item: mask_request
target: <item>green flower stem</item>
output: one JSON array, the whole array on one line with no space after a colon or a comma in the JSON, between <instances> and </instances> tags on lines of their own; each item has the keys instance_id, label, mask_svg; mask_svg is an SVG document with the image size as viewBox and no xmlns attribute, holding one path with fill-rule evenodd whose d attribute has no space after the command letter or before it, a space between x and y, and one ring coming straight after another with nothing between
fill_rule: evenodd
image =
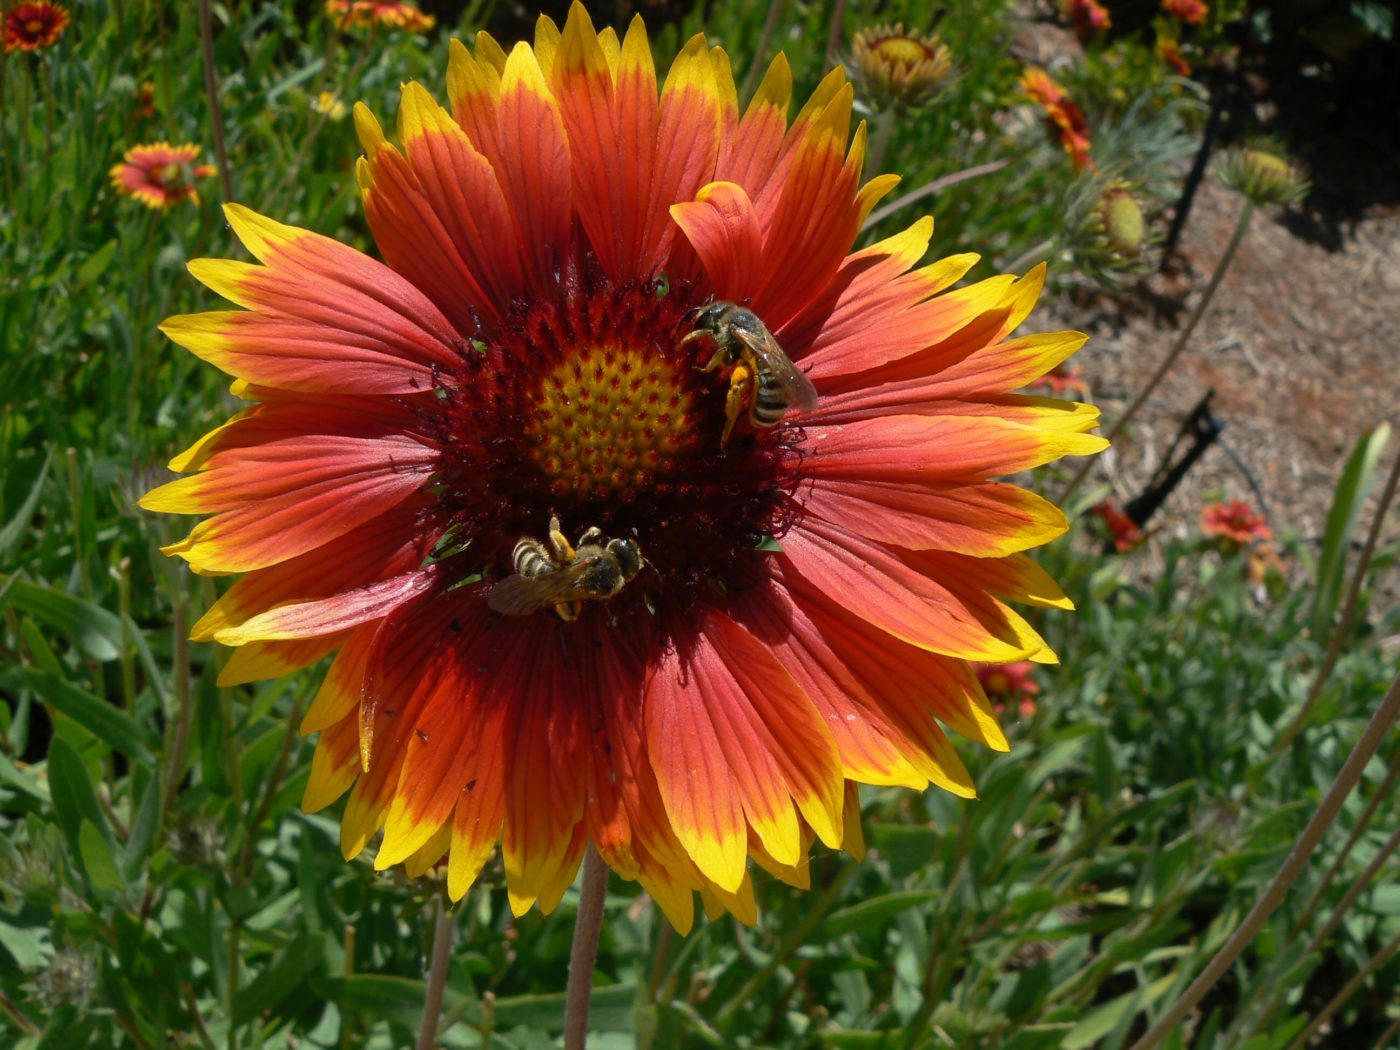
<instances>
[{"instance_id":1,"label":"green flower stem","mask_svg":"<svg viewBox=\"0 0 1400 1050\"><path fill-rule=\"evenodd\" d=\"M590 842L585 854L581 889L571 950L566 994L564 1040L565 1050L585 1050L588 1016L594 968L602 924L609 869Z\"/></svg>"},{"instance_id":2,"label":"green flower stem","mask_svg":"<svg viewBox=\"0 0 1400 1050\"><path fill-rule=\"evenodd\" d=\"M1184 349L1211 303L1240 246L1255 209L1251 202L1246 201L1242 208L1233 233L1199 301L1173 346L1155 372L1130 405L1104 436L1111 444L1133 419L1169 372ZM1095 461L1087 456L1058 499L1058 504L1065 505L1087 476Z\"/></svg>"},{"instance_id":3,"label":"green flower stem","mask_svg":"<svg viewBox=\"0 0 1400 1050\"><path fill-rule=\"evenodd\" d=\"M1130 1050L1150 1050L1175 1030L1182 1020L1216 983L1249 944L1284 898L1298 875L1311 859L1323 835L1330 827L1361 775L1400 713L1400 676L1397 676L1312 818L1294 845L1276 876L1260 896L1247 916L1198 977Z\"/></svg>"},{"instance_id":4,"label":"green flower stem","mask_svg":"<svg viewBox=\"0 0 1400 1050\"><path fill-rule=\"evenodd\" d=\"M873 176L881 173L883 164L899 114L898 107L891 106L878 112L873 119L873 129L864 166L864 170Z\"/></svg>"},{"instance_id":5,"label":"green flower stem","mask_svg":"<svg viewBox=\"0 0 1400 1050\"><path fill-rule=\"evenodd\" d=\"M199 0L199 17L205 84L209 107L220 180L225 202L230 202L234 199L226 149L224 127L218 89L218 82L215 65L211 16L209 0Z\"/></svg>"},{"instance_id":6,"label":"green flower stem","mask_svg":"<svg viewBox=\"0 0 1400 1050\"><path fill-rule=\"evenodd\" d=\"M834 66L840 44L845 34L845 17L847 6L847 0L835 0L830 23L823 67L823 75L829 72Z\"/></svg>"},{"instance_id":7,"label":"green flower stem","mask_svg":"<svg viewBox=\"0 0 1400 1050\"><path fill-rule=\"evenodd\" d=\"M440 895L436 907L432 948L423 1015L415 1050L432 1050L435 1044L445 991L450 959L454 927L454 919Z\"/></svg>"}]
</instances>

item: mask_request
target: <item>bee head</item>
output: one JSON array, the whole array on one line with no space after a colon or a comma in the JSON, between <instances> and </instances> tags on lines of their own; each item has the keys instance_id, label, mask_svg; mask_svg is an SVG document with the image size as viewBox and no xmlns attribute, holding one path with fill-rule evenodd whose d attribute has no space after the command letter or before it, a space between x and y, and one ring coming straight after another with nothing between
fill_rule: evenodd
<instances>
[{"instance_id":1,"label":"bee head","mask_svg":"<svg viewBox=\"0 0 1400 1050\"><path fill-rule=\"evenodd\" d=\"M716 331L723 324L726 314L734 308L733 304L723 301L709 301L694 310L696 328L712 331Z\"/></svg>"}]
</instances>

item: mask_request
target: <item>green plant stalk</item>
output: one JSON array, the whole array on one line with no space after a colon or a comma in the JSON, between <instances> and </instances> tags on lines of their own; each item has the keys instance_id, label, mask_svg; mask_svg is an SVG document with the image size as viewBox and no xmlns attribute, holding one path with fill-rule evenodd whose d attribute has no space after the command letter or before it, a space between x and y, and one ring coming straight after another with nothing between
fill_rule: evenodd
<instances>
[{"instance_id":1,"label":"green plant stalk","mask_svg":"<svg viewBox=\"0 0 1400 1050\"><path fill-rule=\"evenodd\" d=\"M214 54L210 0L199 0L199 20L205 83L221 186L225 203L234 200L228 161L224 128Z\"/></svg>"},{"instance_id":2,"label":"green plant stalk","mask_svg":"<svg viewBox=\"0 0 1400 1050\"><path fill-rule=\"evenodd\" d=\"M268 816L287 769L293 744L299 735L298 727L301 719L302 697L299 693L294 699L274 763L262 786L248 823L240 853L239 870L245 880L251 875L258 828Z\"/></svg>"},{"instance_id":3,"label":"green plant stalk","mask_svg":"<svg viewBox=\"0 0 1400 1050\"><path fill-rule=\"evenodd\" d=\"M72 528L75 566L77 573L80 593L86 600L93 601L93 592L88 567L88 554L82 528L83 495L76 448L68 447L65 451L66 472L71 513L73 517Z\"/></svg>"},{"instance_id":4,"label":"green plant stalk","mask_svg":"<svg viewBox=\"0 0 1400 1050\"><path fill-rule=\"evenodd\" d=\"M347 982L354 976L355 966L356 926L347 922L343 934L343 953L344 957L343 970L344 977ZM352 1043L352 1011L347 1007L343 1012L341 1019L340 1046L342 1050L350 1050ZM483 1042L483 1047L489 1045Z\"/></svg>"},{"instance_id":5,"label":"green plant stalk","mask_svg":"<svg viewBox=\"0 0 1400 1050\"><path fill-rule=\"evenodd\" d=\"M583 874L570 957L566 993L564 1032L564 1050L585 1050L593 974L601 932L609 869L591 842L586 849L583 865Z\"/></svg>"},{"instance_id":6,"label":"green plant stalk","mask_svg":"<svg viewBox=\"0 0 1400 1050\"><path fill-rule=\"evenodd\" d=\"M845 17L847 5L847 0L835 0L830 22L823 67L823 75L831 71L834 66L840 43L845 33Z\"/></svg>"},{"instance_id":7,"label":"green plant stalk","mask_svg":"<svg viewBox=\"0 0 1400 1050\"><path fill-rule=\"evenodd\" d=\"M786 0L770 0L768 13L758 41L755 46L752 58L739 92L741 104L746 105L751 99L772 40L786 7Z\"/></svg>"},{"instance_id":8,"label":"green plant stalk","mask_svg":"<svg viewBox=\"0 0 1400 1050\"><path fill-rule=\"evenodd\" d=\"M1370 958L1367 962L1334 996L1297 1036L1287 1050L1300 1050L1311 1038L1346 1002L1359 989L1366 979L1389 960L1400 947L1400 931ZM1388 1045L1382 1041L1378 1046Z\"/></svg>"},{"instance_id":9,"label":"green plant stalk","mask_svg":"<svg viewBox=\"0 0 1400 1050\"><path fill-rule=\"evenodd\" d=\"M1315 813L1294 845L1278 873L1257 900L1248 915L1202 972L1146 1033L1132 1046L1131 1050L1150 1050L1164 1039L1215 984L1255 936L1284 898L1300 871L1306 866L1323 835L1331 826L1361 774L1400 713L1400 676L1397 676Z\"/></svg>"},{"instance_id":10,"label":"green plant stalk","mask_svg":"<svg viewBox=\"0 0 1400 1050\"><path fill-rule=\"evenodd\" d=\"M807 937L824 919L858 869L860 864L854 860L848 860L799 925L793 929L761 969L748 978L738 991L719 1011L715 1017L715 1026L720 1029L747 1000L765 984L783 963L805 943Z\"/></svg>"},{"instance_id":11,"label":"green plant stalk","mask_svg":"<svg viewBox=\"0 0 1400 1050\"><path fill-rule=\"evenodd\" d=\"M440 894L436 904L433 939L422 1021L414 1050L433 1050L435 1043L441 1014L450 960L453 935L453 917Z\"/></svg>"},{"instance_id":12,"label":"green plant stalk","mask_svg":"<svg viewBox=\"0 0 1400 1050\"><path fill-rule=\"evenodd\" d=\"M134 651L134 640L132 628L131 581L132 565L130 556L121 556L117 569L118 600L122 637L121 664L121 677L124 708L128 714L134 714L136 690Z\"/></svg>"},{"instance_id":13,"label":"green plant stalk","mask_svg":"<svg viewBox=\"0 0 1400 1050\"><path fill-rule=\"evenodd\" d=\"M172 676L176 706L173 728L167 735L166 750L168 756L167 777L162 792L160 827L168 828L170 814L182 775L193 717L193 707L190 680L190 647L187 622L187 598L182 587L178 589L172 611L173 650L172 655Z\"/></svg>"},{"instance_id":14,"label":"green plant stalk","mask_svg":"<svg viewBox=\"0 0 1400 1050\"><path fill-rule=\"evenodd\" d=\"M1190 340L1197 326L1209 307L1242 242L1255 209L1254 204L1246 200L1241 210L1231 237L1201 297L1181 333L1160 365L1126 410L1104 436L1111 444L1133 419L1169 372ZM1080 467L1056 501L1063 506L1086 478L1095 461L1093 457L1086 457Z\"/></svg>"},{"instance_id":15,"label":"green plant stalk","mask_svg":"<svg viewBox=\"0 0 1400 1050\"><path fill-rule=\"evenodd\" d=\"M1302 707L1275 742L1272 750L1276 756L1289 747L1306 725L1341 654L1342 649L1353 625L1361 591L1365 581L1375 549L1400 483L1400 452L1397 452L1383 492L1375 511L1367 537L1353 573L1342 609L1342 614L1332 633L1326 655Z\"/></svg>"}]
</instances>

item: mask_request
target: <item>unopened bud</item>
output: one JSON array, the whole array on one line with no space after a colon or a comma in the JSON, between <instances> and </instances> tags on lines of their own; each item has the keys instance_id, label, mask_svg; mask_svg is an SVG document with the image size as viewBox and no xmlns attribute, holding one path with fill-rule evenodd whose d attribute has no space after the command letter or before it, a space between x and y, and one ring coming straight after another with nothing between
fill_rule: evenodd
<instances>
[{"instance_id":1,"label":"unopened bud","mask_svg":"<svg viewBox=\"0 0 1400 1050\"><path fill-rule=\"evenodd\" d=\"M1299 170L1276 146L1268 145L1237 148L1227 153L1221 165L1220 176L1225 185L1239 192L1256 205L1291 204L1304 197L1308 187L1308 181Z\"/></svg>"},{"instance_id":2,"label":"unopened bud","mask_svg":"<svg viewBox=\"0 0 1400 1050\"><path fill-rule=\"evenodd\" d=\"M853 41L853 77L873 105L881 109L897 106L912 107L928 102L944 84L952 70L952 54L937 36L906 29L899 23L868 28L858 32Z\"/></svg>"}]
</instances>

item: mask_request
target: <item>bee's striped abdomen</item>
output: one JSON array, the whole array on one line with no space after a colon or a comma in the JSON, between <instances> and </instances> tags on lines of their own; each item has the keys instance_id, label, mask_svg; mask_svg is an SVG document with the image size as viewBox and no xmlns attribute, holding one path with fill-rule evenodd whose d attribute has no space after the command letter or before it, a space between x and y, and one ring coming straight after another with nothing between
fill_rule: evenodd
<instances>
[{"instance_id":1,"label":"bee's striped abdomen","mask_svg":"<svg viewBox=\"0 0 1400 1050\"><path fill-rule=\"evenodd\" d=\"M756 386L751 413L751 421L755 426L770 427L780 422L792 407L789 392L779 378L767 368L760 365L755 369Z\"/></svg>"}]
</instances>

